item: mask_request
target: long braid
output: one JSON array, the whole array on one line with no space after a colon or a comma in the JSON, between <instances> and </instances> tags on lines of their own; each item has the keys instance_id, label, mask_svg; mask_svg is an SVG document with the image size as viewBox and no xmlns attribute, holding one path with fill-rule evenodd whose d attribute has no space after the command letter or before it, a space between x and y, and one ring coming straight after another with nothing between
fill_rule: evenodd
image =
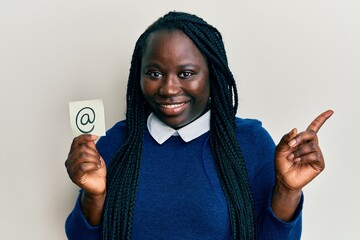
<instances>
[{"instance_id":1,"label":"long braid","mask_svg":"<svg viewBox=\"0 0 360 240\"><path fill-rule=\"evenodd\" d=\"M103 219L103 239L130 239L134 212L135 198L140 166L140 161L142 153L143 139L146 115L148 111L140 89L140 73L141 59L146 47L147 38L151 33L161 30L181 30L194 42L207 60L209 69L211 86L211 103L210 144L215 160L222 187L227 201L232 229L234 239L256 239L255 215L247 172L242 152L236 137L236 130L235 117L238 104L238 98L235 80L228 66L226 53L220 32L197 16L178 12L171 12L155 22L141 35L136 44L132 59L128 82L127 97L126 128L126 136L125 141L113 158L109 167L107 181L107 194Z\"/></svg>"},{"instance_id":2,"label":"long braid","mask_svg":"<svg viewBox=\"0 0 360 240\"><path fill-rule=\"evenodd\" d=\"M143 97L139 90L140 81L135 79L140 79L141 49L142 42L140 38L134 50L127 89L126 133L125 141L118 152L114 156L108 169L107 182L107 193L104 211L103 222L103 240L114 239L131 239L132 222L134 213L134 207L136 191L140 166L140 161L142 153L143 137L145 122L145 109Z\"/></svg>"},{"instance_id":3,"label":"long braid","mask_svg":"<svg viewBox=\"0 0 360 240\"><path fill-rule=\"evenodd\" d=\"M238 104L236 84L235 80L228 66L226 54L221 35L216 29L197 18L196 20L189 20L189 23L179 20L180 29L190 37L207 59L210 70L211 82L211 90L212 104L210 140L211 146L215 157L220 179L228 204L234 239L256 239L256 233L255 227L256 223L252 199L246 167L242 152L237 140L236 135L235 115ZM186 15L179 18L184 20L196 18L191 15L183 14ZM177 13L173 13L175 22ZM178 15L184 15L180 12Z\"/></svg>"}]
</instances>

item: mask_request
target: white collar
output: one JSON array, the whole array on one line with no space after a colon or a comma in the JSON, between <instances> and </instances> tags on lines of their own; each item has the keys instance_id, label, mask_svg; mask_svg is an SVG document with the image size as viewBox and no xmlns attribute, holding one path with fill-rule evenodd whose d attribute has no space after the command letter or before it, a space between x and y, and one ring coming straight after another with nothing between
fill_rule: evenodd
<instances>
[{"instance_id":1,"label":"white collar","mask_svg":"<svg viewBox=\"0 0 360 240\"><path fill-rule=\"evenodd\" d=\"M210 130L210 110L209 110L199 118L185 126L177 130L170 127L160 120L152 112L147 119L147 127L152 137L160 144L164 143L167 140L172 136L180 136L186 143L200 136Z\"/></svg>"}]
</instances>

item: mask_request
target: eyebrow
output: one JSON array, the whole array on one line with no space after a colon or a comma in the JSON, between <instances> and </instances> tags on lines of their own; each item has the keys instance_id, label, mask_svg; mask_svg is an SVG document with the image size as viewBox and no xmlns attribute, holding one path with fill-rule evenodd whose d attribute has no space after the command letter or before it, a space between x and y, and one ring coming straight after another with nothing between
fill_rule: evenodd
<instances>
[{"instance_id":1,"label":"eyebrow","mask_svg":"<svg viewBox=\"0 0 360 240\"><path fill-rule=\"evenodd\" d=\"M153 64L148 64L142 67L145 68L155 67L159 68L160 66L161 65L155 63Z\"/></svg>"},{"instance_id":2,"label":"eyebrow","mask_svg":"<svg viewBox=\"0 0 360 240\"><path fill-rule=\"evenodd\" d=\"M194 64L188 63L190 64L181 64L177 66L181 68L193 67L197 67L200 65ZM149 68L154 67L159 68L162 66L159 64L155 63L152 63L148 64L142 67L145 68Z\"/></svg>"},{"instance_id":3,"label":"eyebrow","mask_svg":"<svg viewBox=\"0 0 360 240\"><path fill-rule=\"evenodd\" d=\"M197 67L200 65L194 64L182 64L178 66L182 67L180 68L193 67Z\"/></svg>"}]
</instances>

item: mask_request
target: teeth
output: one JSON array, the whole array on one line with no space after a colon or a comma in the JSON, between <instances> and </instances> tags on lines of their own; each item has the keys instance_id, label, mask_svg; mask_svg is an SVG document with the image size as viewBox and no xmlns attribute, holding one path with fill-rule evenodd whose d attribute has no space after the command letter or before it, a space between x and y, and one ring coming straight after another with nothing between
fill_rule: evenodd
<instances>
[{"instance_id":1,"label":"teeth","mask_svg":"<svg viewBox=\"0 0 360 240\"><path fill-rule=\"evenodd\" d=\"M181 103L179 104L175 104L165 105L161 105L161 107L171 109L179 107L184 105L186 103Z\"/></svg>"}]
</instances>

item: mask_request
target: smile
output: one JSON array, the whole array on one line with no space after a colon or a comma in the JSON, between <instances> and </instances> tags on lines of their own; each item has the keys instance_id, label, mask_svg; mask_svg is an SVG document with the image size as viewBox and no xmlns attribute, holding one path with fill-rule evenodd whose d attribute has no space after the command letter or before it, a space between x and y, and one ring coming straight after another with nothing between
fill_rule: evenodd
<instances>
[{"instance_id":1,"label":"smile","mask_svg":"<svg viewBox=\"0 0 360 240\"><path fill-rule=\"evenodd\" d=\"M159 105L163 108L172 109L180 107L186 104L187 103L180 103L176 104L170 104L162 105L163 104Z\"/></svg>"}]
</instances>

